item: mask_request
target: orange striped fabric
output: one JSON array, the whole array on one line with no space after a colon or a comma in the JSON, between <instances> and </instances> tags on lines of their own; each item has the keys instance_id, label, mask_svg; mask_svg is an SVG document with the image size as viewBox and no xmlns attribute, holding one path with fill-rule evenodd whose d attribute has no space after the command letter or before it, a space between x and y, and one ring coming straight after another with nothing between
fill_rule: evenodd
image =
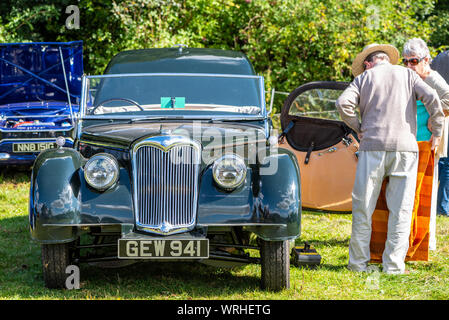
<instances>
[{"instance_id":1,"label":"orange striped fabric","mask_svg":"<svg viewBox=\"0 0 449 320\"><path fill-rule=\"evenodd\" d=\"M427 141L418 141L419 151L419 159L417 181L411 227L409 249L406 257L406 261L428 261L429 235L429 227L432 187L434 168L434 153L431 149L431 143ZM376 207L372 217L372 230L370 246L371 256L371 262L382 262L382 253L383 253L387 236L388 216L389 214L386 202L385 192L387 180L383 183L381 192Z\"/></svg>"}]
</instances>

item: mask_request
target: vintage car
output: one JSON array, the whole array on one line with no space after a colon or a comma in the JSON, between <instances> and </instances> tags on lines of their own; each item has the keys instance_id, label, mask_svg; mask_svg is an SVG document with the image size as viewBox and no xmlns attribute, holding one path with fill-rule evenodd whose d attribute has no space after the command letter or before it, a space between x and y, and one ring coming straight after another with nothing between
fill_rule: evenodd
<instances>
[{"instance_id":1,"label":"vintage car","mask_svg":"<svg viewBox=\"0 0 449 320\"><path fill-rule=\"evenodd\" d=\"M242 53L224 50L179 47L122 51L111 60L103 75L83 77L80 111L74 148L62 147L41 152L34 164L31 177L29 217L32 238L42 244L43 277L47 288L64 287L67 266L85 262L118 261L122 262L153 261L196 261L217 266L233 266L251 263L261 263L261 286L271 291L289 287L290 245L300 234L301 219L300 174L294 154L287 149L277 150L278 135L273 131L270 116L265 103L264 78L256 74L247 57Z\"/></svg>"},{"instance_id":2,"label":"vintage car","mask_svg":"<svg viewBox=\"0 0 449 320\"><path fill-rule=\"evenodd\" d=\"M74 139L75 116L78 111L81 91L81 79L83 74L82 41L65 42L14 43L0 44L0 167L13 165L18 166L31 167L39 152L47 149L56 147L56 138L60 136L65 138L65 146L72 147Z\"/></svg>"}]
</instances>

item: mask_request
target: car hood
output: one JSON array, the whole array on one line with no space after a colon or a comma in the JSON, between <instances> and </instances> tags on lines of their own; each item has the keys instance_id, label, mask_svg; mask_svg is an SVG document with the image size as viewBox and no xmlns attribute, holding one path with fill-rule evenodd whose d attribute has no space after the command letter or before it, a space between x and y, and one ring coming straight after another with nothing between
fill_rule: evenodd
<instances>
[{"instance_id":1,"label":"car hood","mask_svg":"<svg viewBox=\"0 0 449 320\"><path fill-rule=\"evenodd\" d=\"M0 110L2 111L4 105L27 102L46 101L67 101L70 94L72 104L76 105L81 93L81 80L83 73L82 41L73 41L71 42L45 42L23 43L10 43L0 44Z\"/></svg>"},{"instance_id":2,"label":"car hood","mask_svg":"<svg viewBox=\"0 0 449 320\"><path fill-rule=\"evenodd\" d=\"M204 149L223 147L259 143L266 143L266 137L264 128L259 125L250 125L247 123L207 123L206 122L173 122L110 124L94 125L84 128L80 141L86 143L114 147L124 149L130 148L133 143L153 136L168 135L185 136L200 142Z\"/></svg>"}]
</instances>

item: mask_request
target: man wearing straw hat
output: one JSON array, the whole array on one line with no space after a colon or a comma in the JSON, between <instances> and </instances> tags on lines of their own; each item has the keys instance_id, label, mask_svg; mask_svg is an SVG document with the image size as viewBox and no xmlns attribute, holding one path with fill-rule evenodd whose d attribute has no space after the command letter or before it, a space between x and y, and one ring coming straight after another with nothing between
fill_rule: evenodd
<instances>
[{"instance_id":1,"label":"man wearing straw hat","mask_svg":"<svg viewBox=\"0 0 449 320\"><path fill-rule=\"evenodd\" d=\"M439 143L443 128L444 116L437 93L430 87L412 70L398 65L399 53L394 46L386 44L371 44L363 49L356 57L352 65L352 72L355 78L338 99L336 105L343 121L361 137L357 170L352 195L352 231L349 247L349 258L348 269L355 271L366 271L370 260L371 220L384 179L388 176L389 180L386 190L386 197L389 213L387 238L382 258L383 272L396 274L405 273L405 258L409 244L409 238L417 175L418 155L418 146L416 140L417 123L416 116L416 101L421 99L429 113L433 131L432 148L436 147ZM360 121L355 111L358 106L360 113Z\"/></svg>"}]
</instances>

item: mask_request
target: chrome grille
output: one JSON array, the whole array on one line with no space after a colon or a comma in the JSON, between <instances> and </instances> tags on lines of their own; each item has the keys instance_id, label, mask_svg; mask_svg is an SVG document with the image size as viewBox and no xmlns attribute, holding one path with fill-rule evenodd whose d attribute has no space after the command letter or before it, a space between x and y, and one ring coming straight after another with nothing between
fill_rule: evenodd
<instances>
[{"instance_id":1,"label":"chrome grille","mask_svg":"<svg viewBox=\"0 0 449 320\"><path fill-rule=\"evenodd\" d=\"M136 223L137 227L151 232L169 234L185 231L195 224L197 204L200 147L193 142L184 138L177 140L170 139L167 146L161 141L156 141L152 138L137 145L134 149L134 177L135 185Z\"/></svg>"}]
</instances>

